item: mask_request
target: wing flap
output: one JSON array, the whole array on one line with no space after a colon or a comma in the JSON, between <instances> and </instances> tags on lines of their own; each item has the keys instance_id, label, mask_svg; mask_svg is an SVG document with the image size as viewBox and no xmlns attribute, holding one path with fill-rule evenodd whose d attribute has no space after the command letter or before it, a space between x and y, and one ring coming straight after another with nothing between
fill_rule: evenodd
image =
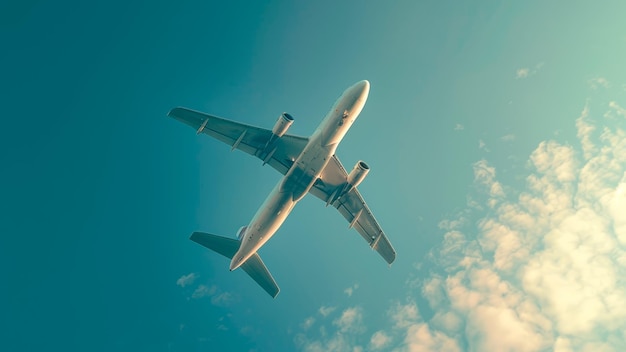
<instances>
[{"instance_id":1,"label":"wing flap","mask_svg":"<svg viewBox=\"0 0 626 352\"><path fill-rule=\"evenodd\" d=\"M388 264L394 263L396 257L396 253L390 242L374 217L371 211L365 202L357 189L354 189L334 203L334 205L342 215L357 231L370 246L370 247L378 252Z\"/></svg>"},{"instance_id":2,"label":"wing flap","mask_svg":"<svg viewBox=\"0 0 626 352\"><path fill-rule=\"evenodd\" d=\"M380 254L387 263L391 264L396 259L396 252L373 215L357 188L353 189L339 199L329 203L333 199L337 191L344 186L348 176L347 172L337 157L334 156L323 171L320 180L311 188L310 193L338 209L339 213L350 223L350 227L354 227L370 246Z\"/></svg>"}]
</instances>

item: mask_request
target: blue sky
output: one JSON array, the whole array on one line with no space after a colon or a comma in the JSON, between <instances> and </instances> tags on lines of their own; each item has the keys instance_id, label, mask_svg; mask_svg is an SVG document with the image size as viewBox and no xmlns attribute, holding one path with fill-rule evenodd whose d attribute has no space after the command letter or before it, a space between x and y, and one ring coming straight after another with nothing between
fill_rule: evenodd
<instances>
[{"instance_id":1,"label":"blue sky","mask_svg":"<svg viewBox=\"0 0 626 352\"><path fill-rule=\"evenodd\" d=\"M611 351L626 349L626 211L626 69L626 32L623 24L624 2L477 1L467 5L454 2L275 1L102 3L31 1L0 4L0 81L4 128L0 129L0 271L2 275L0 337L3 350L232 350L249 351L282 350ZM334 209L306 196L260 253L282 289L274 301L241 271L228 272L228 261L187 239L194 230L230 236L248 222L281 175L253 159L164 116L170 108L181 105L270 129L283 110L296 117L290 133L310 135L343 89L364 78L372 83L368 103L336 152L348 168L361 158L373 168L360 189L399 254L390 269Z\"/></svg>"}]
</instances>

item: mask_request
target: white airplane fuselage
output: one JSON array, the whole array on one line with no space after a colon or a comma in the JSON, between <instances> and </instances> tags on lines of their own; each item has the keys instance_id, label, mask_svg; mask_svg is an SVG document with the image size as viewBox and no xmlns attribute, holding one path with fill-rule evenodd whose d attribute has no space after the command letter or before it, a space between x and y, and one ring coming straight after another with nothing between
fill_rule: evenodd
<instances>
[{"instance_id":1,"label":"white airplane fuselage","mask_svg":"<svg viewBox=\"0 0 626 352\"><path fill-rule=\"evenodd\" d=\"M230 266L231 271L239 267L273 236L283 223L297 202L307 194L326 166L335 152L336 148L360 113L367 99L370 87L369 82L364 80L357 83L345 91L337 101L310 138L308 143L301 153L296 159L290 169L274 188L257 212L241 236L241 245L233 257Z\"/></svg>"}]
</instances>

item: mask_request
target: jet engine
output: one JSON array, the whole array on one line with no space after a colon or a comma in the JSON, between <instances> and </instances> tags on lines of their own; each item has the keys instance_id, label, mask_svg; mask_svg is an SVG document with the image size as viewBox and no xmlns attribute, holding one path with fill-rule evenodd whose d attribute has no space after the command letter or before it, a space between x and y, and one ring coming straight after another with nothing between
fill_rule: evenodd
<instances>
[{"instance_id":1,"label":"jet engine","mask_svg":"<svg viewBox=\"0 0 626 352\"><path fill-rule=\"evenodd\" d=\"M352 170L349 174L347 178L347 188L346 193L352 189L358 186L364 179L370 170L370 167L363 161L358 161Z\"/></svg>"},{"instance_id":2,"label":"jet engine","mask_svg":"<svg viewBox=\"0 0 626 352\"><path fill-rule=\"evenodd\" d=\"M277 121L272 130L273 134L278 137L282 137L293 123L294 119L290 114L286 113L282 113L279 117Z\"/></svg>"},{"instance_id":3,"label":"jet engine","mask_svg":"<svg viewBox=\"0 0 626 352\"><path fill-rule=\"evenodd\" d=\"M237 239L241 241L243 236L243 234L244 236L247 229L247 226L244 226L240 228L237 233Z\"/></svg>"}]
</instances>

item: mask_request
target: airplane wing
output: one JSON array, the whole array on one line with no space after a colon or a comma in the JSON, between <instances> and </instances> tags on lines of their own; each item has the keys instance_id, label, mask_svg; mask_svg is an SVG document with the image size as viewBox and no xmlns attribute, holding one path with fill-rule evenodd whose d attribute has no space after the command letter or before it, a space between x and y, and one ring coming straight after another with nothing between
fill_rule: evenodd
<instances>
[{"instance_id":1,"label":"airplane wing","mask_svg":"<svg viewBox=\"0 0 626 352\"><path fill-rule=\"evenodd\" d=\"M373 215L357 188L355 187L349 192L331 203L343 216L346 220L350 222L350 227L354 227L369 244L371 248L375 250L390 264L396 259L396 252ZM348 174L346 170L336 156L334 155L323 171L315 185L311 188L310 193L326 202L335 195L336 190L344 186L347 180Z\"/></svg>"},{"instance_id":2,"label":"airplane wing","mask_svg":"<svg viewBox=\"0 0 626 352\"><path fill-rule=\"evenodd\" d=\"M271 130L261 128L229 120L181 107L177 107L171 110L167 115L194 128L200 133L204 133L221 141L231 146L233 150L238 149L257 157L281 173L286 174L295 160L300 154L308 142L308 138L284 134L281 138L272 139L273 135Z\"/></svg>"}]
</instances>

